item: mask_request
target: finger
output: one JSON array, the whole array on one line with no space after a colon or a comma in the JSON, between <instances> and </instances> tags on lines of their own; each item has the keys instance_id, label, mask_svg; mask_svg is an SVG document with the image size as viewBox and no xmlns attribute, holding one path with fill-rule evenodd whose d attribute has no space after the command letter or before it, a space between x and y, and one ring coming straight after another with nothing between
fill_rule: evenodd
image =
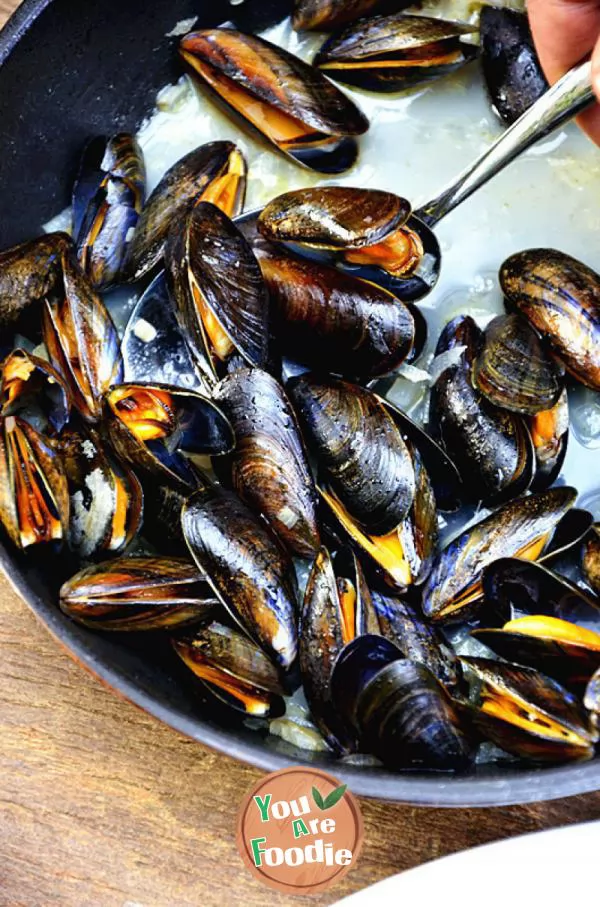
<instances>
[{"instance_id":1,"label":"finger","mask_svg":"<svg viewBox=\"0 0 600 907\"><path fill-rule=\"evenodd\" d=\"M600 33L600 3L596 0L529 0L528 8L532 33L541 64L550 83L554 83L559 78L570 68L590 54Z\"/></svg>"}]
</instances>

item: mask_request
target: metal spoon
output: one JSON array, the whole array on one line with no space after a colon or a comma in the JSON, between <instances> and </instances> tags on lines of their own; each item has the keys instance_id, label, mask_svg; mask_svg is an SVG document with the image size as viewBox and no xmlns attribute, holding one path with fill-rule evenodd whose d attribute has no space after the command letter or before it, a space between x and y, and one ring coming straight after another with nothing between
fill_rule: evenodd
<instances>
[{"instance_id":1,"label":"metal spoon","mask_svg":"<svg viewBox=\"0 0 600 907\"><path fill-rule=\"evenodd\" d=\"M406 226L419 234L425 249L424 261L409 279L391 278L386 284L398 297L405 299L418 299L430 292L437 282L441 270L442 258L441 250L432 228L442 219L527 149L573 118L595 100L591 84L591 62L587 61L571 70L553 86L513 124L465 171L436 197L415 211L410 217Z\"/></svg>"}]
</instances>

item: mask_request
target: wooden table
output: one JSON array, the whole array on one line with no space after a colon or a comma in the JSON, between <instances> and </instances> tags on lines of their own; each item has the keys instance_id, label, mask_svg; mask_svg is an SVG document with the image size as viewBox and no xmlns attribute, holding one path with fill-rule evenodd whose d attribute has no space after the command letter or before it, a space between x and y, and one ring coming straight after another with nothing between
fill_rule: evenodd
<instances>
[{"instance_id":1,"label":"wooden table","mask_svg":"<svg viewBox=\"0 0 600 907\"><path fill-rule=\"evenodd\" d=\"M600 794L526 807L483 810L429 810L362 801L367 841L359 867L335 890L315 899L290 898L265 891L242 867L233 839L239 801L260 773L188 741L121 700L71 662L5 582L0 579L0 907L196 907L200 905L242 904L330 903L389 875L443 855L504 837L600 817ZM0 0L0 24L17 4L14 0Z\"/></svg>"}]
</instances>

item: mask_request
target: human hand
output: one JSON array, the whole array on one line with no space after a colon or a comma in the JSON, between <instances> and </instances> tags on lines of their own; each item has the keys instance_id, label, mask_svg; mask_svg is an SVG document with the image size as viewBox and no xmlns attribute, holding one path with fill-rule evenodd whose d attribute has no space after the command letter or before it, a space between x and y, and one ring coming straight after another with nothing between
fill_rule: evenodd
<instances>
[{"instance_id":1,"label":"human hand","mask_svg":"<svg viewBox=\"0 0 600 907\"><path fill-rule=\"evenodd\" d=\"M595 93L600 101L600 0L529 0L528 9L531 28L538 54L546 76L552 85L569 69L591 54L592 62L592 76ZM578 119L579 124L594 141L600 145L600 107L596 106L582 114Z\"/></svg>"}]
</instances>

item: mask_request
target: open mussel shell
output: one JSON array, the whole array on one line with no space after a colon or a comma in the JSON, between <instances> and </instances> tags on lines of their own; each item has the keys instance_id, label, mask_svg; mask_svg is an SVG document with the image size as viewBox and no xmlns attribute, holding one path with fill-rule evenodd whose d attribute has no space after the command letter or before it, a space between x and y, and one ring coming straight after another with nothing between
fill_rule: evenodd
<instances>
[{"instance_id":1,"label":"open mussel shell","mask_svg":"<svg viewBox=\"0 0 600 907\"><path fill-rule=\"evenodd\" d=\"M596 594L600 595L600 524L595 524L592 529L589 537L585 543L584 548L582 564L585 579Z\"/></svg>"},{"instance_id":2,"label":"open mussel shell","mask_svg":"<svg viewBox=\"0 0 600 907\"><path fill-rule=\"evenodd\" d=\"M207 620L218 603L201 571L187 558L143 557L121 557L102 564L83 569L62 585L60 592L60 608L69 616L79 623L94 629L133 632L151 630L171 630Z\"/></svg>"},{"instance_id":3,"label":"open mussel shell","mask_svg":"<svg viewBox=\"0 0 600 907\"><path fill-rule=\"evenodd\" d=\"M477 45L464 43L461 39L475 31L473 26L430 17L395 14L361 20L332 35L325 43L315 58L314 65L331 78L352 86L378 92L396 92L452 73L476 57L478 53Z\"/></svg>"},{"instance_id":4,"label":"open mussel shell","mask_svg":"<svg viewBox=\"0 0 600 907\"><path fill-rule=\"evenodd\" d=\"M79 262L85 274L96 289L102 290L120 282L128 245L141 213L145 195L145 168L142 151L135 137L127 133L120 133L110 137L98 136L86 145L73 191L73 232Z\"/></svg>"},{"instance_id":5,"label":"open mussel shell","mask_svg":"<svg viewBox=\"0 0 600 907\"><path fill-rule=\"evenodd\" d=\"M42 321L42 333L51 363L62 376L69 389L74 406L87 421L94 422L101 418L103 397L111 385L117 384L122 380L123 368L119 336L109 313L101 298L92 288L71 255L65 255L63 262L62 285L56 288L55 294L45 300Z\"/></svg>"},{"instance_id":6,"label":"open mussel shell","mask_svg":"<svg viewBox=\"0 0 600 907\"><path fill-rule=\"evenodd\" d=\"M235 435L236 445L226 464L232 486L243 501L256 513L264 517L273 531L291 554L300 557L312 557L319 548L320 540L316 514L317 496L295 414L282 388L272 376L262 370L242 368L225 377L215 389L213 398L229 420Z\"/></svg>"},{"instance_id":7,"label":"open mussel shell","mask_svg":"<svg viewBox=\"0 0 600 907\"><path fill-rule=\"evenodd\" d=\"M348 275L330 266L289 254L270 244L257 244L255 250L273 307L274 332L283 354L310 367L319 368L325 361L329 372L350 378L367 380L389 374L411 356L415 342L415 319L410 309L390 293L371 283Z\"/></svg>"},{"instance_id":8,"label":"open mussel shell","mask_svg":"<svg viewBox=\"0 0 600 907\"><path fill-rule=\"evenodd\" d=\"M500 269L501 286L510 303L519 310L546 341L574 378L594 390L600 390L600 277L595 271L570 256L556 250L543 248L523 251L508 258Z\"/></svg>"},{"instance_id":9,"label":"open mussel shell","mask_svg":"<svg viewBox=\"0 0 600 907\"><path fill-rule=\"evenodd\" d=\"M228 216L235 217L242 211L245 196L247 167L242 153L233 142L219 141L201 145L180 159L167 171L146 202L128 251L127 270L130 279L138 279L157 265L162 258L167 237L173 223L178 220L192 204L206 200L221 208Z\"/></svg>"},{"instance_id":10,"label":"open mussel shell","mask_svg":"<svg viewBox=\"0 0 600 907\"><path fill-rule=\"evenodd\" d=\"M308 445L314 452L330 493L365 531L373 535L383 535L394 530L401 521L407 517L415 495L415 479L412 459L400 432L380 401L372 392L344 381L305 374L289 381L287 387L303 428Z\"/></svg>"},{"instance_id":11,"label":"open mussel shell","mask_svg":"<svg viewBox=\"0 0 600 907\"><path fill-rule=\"evenodd\" d=\"M588 591L566 577L553 571L544 563L528 561L517 558L499 558L483 570L482 585L486 604L482 622L485 626L495 628L502 627L505 623L523 615L545 615L566 620L597 621L600 608L600 600Z\"/></svg>"},{"instance_id":12,"label":"open mussel shell","mask_svg":"<svg viewBox=\"0 0 600 907\"><path fill-rule=\"evenodd\" d=\"M482 658L469 657L461 659L480 682L479 704L470 709L473 722L483 735L502 749L521 758L544 762L564 762L592 757L598 736L578 699L555 681L530 668Z\"/></svg>"},{"instance_id":13,"label":"open mussel shell","mask_svg":"<svg viewBox=\"0 0 600 907\"><path fill-rule=\"evenodd\" d=\"M295 662L297 653L296 604L296 581L292 562L264 525L233 493L205 483L187 500L182 513L183 533L192 556L206 575L217 595L234 619L263 650L283 672L288 672Z\"/></svg>"},{"instance_id":14,"label":"open mussel shell","mask_svg":"<svg viewBox=\"0 0 600 907\"><path fill-rule=\"evenodd\" d=\"M472 502L481 501L490 507L526 492L532 481L535 469L535 458L531 437L523 420L519 416L490 404L472 385L464 353L460 362L445 369L432 388L430 406L430 423L434 426L445 449L460 472L464 493Z\"/></svg>"},{"instance_id":15,"label":"open mussel shell","mask_svg":"<svg viewBox=\"0 0 600 907\"><path fill-rule=\"evenodd\" d=\"M201 202L188 212L183 221L174 223L165 255L179 324L194 353L196 364L209 384L216 383L228 360L237 353L249 366L265 367L268 357L269 325L269 300L258 263L248 243L229 218L212 204Z\"/></svg>"},{"instance_id":16,"label":"open mussel shell","mask_svg":"<svg viewBox=\"0 0 600 907\"><path fill-rule=\"evenodd\" d=\"M368 588L358 561L353 553L343 548L332 561L327 548L321 548L314 561L307 584L299 623L299 666L304 690L312 717L331 748L337 753L354 748L352 735L341 720L331 701L330 682L335 663L344 646L358 636L370 632L378 632L378 625Z\"/></svg>"},{"instance_id":17,"label":"open mussel shell","mask_svg":"<svg viewBox=\"0 0 600 907\"><path fill-rule=\"evenodd\" d=\"M581 690L600 666L600 635L569 621L546 615L528 615L511 620L501 628L473 630L471 635L494 652L508 661L533 667L552 677L571 689Z\"/></svg>"},{"instance_id":18,"label":"open mussel shell","mask_svg":"<svg viewBox=\"0 0 600 907\"><path fill-rule=\"evenodd\" d=\"M289 191L271 201L258 216L257 229L262 236L271 241L290 244L293 249L306 256L320 258L355 276L368 280L388 290L404 301L417 300L431 291L438 278L440 253L439 246L432 230L423 231L421 221L411 216L411 203L395 194L378 190L333 186Z\"/></svg>"},{"instance_id":19,"label":"open mussel shell","mask_svg":"<svg viewBox=\"0 0 600 907\"><path fill-rule=\"evenodd\" d=\"M71 397L67 386L59 372L49 362L17 347L5 358L0 367L0 414L5 415L18 415L39 430L48 433L59 434L69 420L71 408Z\"/></svg>"},{"instance_id":20,"label":"open mussel shell","mask_svg":"<svg viewBox=\"0 0 600 907\"><path fill-rule=\"evenodd\" d=\"M344 25L357 19L401 8L410 4L405 0L295 0L294 9L292 16L292 24L295 30L306 30L325 31Z\"/></svg>"},{"instance_id":21,"label":"open mussel shell","mask_svg":"<svg viewBox=\"0 0 600 907\"><path fill-rule=\"evenodd\" d=\"M427 622L415 606L397 597L392 597L373 591L373 603L377 616L381 634L396 645L407 659L425 665L444 687L452 691L458 689L461 683L462 673L459 660L436 626Z\"/></svg>"},{"instance_id":22,"label":"open mussel shell","mask_svg":"<svg viewBox=\"0 0 600 907\"><path fill-rule=\"evenodd\" d=\"M13 544L20 549L47 544L61 546L67 535L69 522L69 496L66 476L55 444L19 417L4 416L0 418L0 521Z\"/></svg>"},{"instance_id":23,"label":"open mussel shell","mask_svg":"<svg viewBox=\"0 0 600 907\"><path fill-rule=\"evenodd\" d=\"M558 401L562 392L563 384L560 372L542 344L538 335L523 318L516 314L509 314L495 317L486 328L482 350L473 365L473 381L478 390L493 404L508 411L531 416L553 407Z\"/></svg>"},{"instance_id":24,"label":"open mussel shell","mask_svg":"<svg viewBox=\"0 0 600 907\"><path fill-rule=\"evenodd\" d=\"M93 430L80 432L69 430L61 435L59 443L60 451L69 486L70 512L68 540L70 549L82 560L116 555L124 551L137 536L142 523L143 509L143 494L140 482L132 471L121 466L111 452L109 447L104 448L100 436Z\"/></svg>"},{"instance_id":25,"label":"open mussel shell","mask_svg":"<svg viewBox=\"0 0 600 907\"><path fill-rule=\"evenodd\" d=\"M504 505L489 516L464 531L438 555L423 589L423 609L426 616L435 621L461 620L475 613L481 606L483 600L481 580L484 568L499 558L516 556L529 560L537 560L544 552L559 522L575 501L578 492L568 487L561 487L533 495L519 498Z\"/></svg>"},{"instance_id":26,"label":"open mussel shell","mask_svg":"<svg viewBox=\"0 0 600 907\"><path fill-rule=\"evenodd\" d=\"M143 293L134 308L126 327L121 345L124 364L124 381L128 383L143 383L148 382L171 385L190 390L203 391L204 385L194 363L192 355L177 322L165 272L161 271Z\"/></svg>"},{"instance_id":27,"label":"open mussel shell","mask_svg":"<svg viewBox=\"0 0 600 907\"><path fill-rule=\"evenodd\" d=\"M218 621L214 620L191 635L179 636L173 639L173 647L186 666L203 684L213 696L230 707L249 717L266 719L279 717L285 713L284 691L276 668L265 654L244 634Z\"/></svg>"},{"instance_id":28,"label":"open mussel shell","mask_svg":"<svg viewBox=\"0 0 600 907\"><path fill-rule=\"evenodd\" d=\"M180 42L180 54L200 78L200 84L231 113L255 130L295 161L320 172L337 173L347 170L355 162L358 151L355 137L368 131L369 123L358 107L319 72L298 58L265 40L230 29L208 29L187 34Z\"/></svg>"},{"instance_id":29,"label":"open mussel shell","mask_svg":"<svg viewBox=\"0 0 600 907\"><path fill-rule=\"evenodd\" d=\"M534 447L535 459L535 474L531 487L531 491L541 491L551 486L560 474L566 455L569 437L569 406L566 388L562 393L557 403L551 409L542 411L528 418L527 423Z\"/></svg>"},{"instance_id":30,"label":"open mussel shell","mask_svg":"<svg viewBox=\"0 0 600 907\"><path fill-rule=\"evenodd\" d=\"M72 247L72 239L65 233L57 232L48 234L0 252L0 327L4 330L15 329L26 315L33 304L41 302L61 281L63 257Z\"/></svg>"},{"instance_id":31,"label":"open mussel shell","mask_svg":"<svg viewBox=\"0 0 600 907\"><path fill-rule=\"evenodd\" d=\"M109 432L111 444L123 462L135 469L140 469L178 487L193 490L196 484L196 477L192 468L182 453L217 455L229 452L235 444L232 428L222 412L210 399L197 393L168 385L152 384L124 384L113 387L104 399L104 423Z\"/></svg>"},{"instance_id":32,"label":"open mussel shell","mask_svg":"<svg viewBox=\"0 0 600 907\"><path fill-rule=\"evenodd\" d=\"M535 49L526 13L515 10L486 5L482 7L480 19L481 62L488 94L493 108L506 125L510 125L522 115L549 87Z\"/></svg>"}]
</instances>

